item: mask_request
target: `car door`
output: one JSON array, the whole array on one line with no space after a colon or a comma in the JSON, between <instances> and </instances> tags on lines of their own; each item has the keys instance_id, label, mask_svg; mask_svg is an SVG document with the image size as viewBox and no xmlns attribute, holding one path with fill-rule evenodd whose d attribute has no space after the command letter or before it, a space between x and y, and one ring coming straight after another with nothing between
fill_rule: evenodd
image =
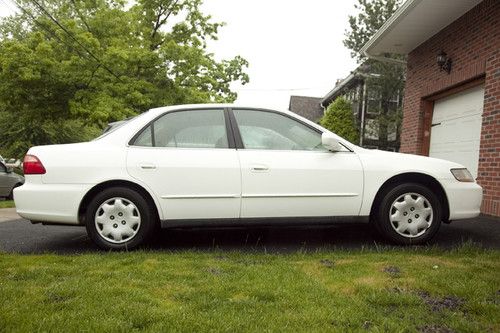
<instances>
[{"instance_id":1,"label":"car door","mask_svg":"<svg viewBox=\"0 0 500 333\"><path fill-rule=\"evenodd\" d=\"M228 134L229 122L224 114L228 111L221 109L196 109L169 112L161 116L140 132L135 138L129 148L127 159L128 173L145 183L160 198L164 219L174 219L238 218L240 210L241 178L239 161L232 136Z\"/></svg>"},{"instance_id":2,"label":"car door","mask_svg":"<svg viewBox=\"0 0 500 333\"><path fill-rule=\"evenodd\" d=\"M2 163L0 161L0 197L7 197L10 193L12 186L13 186L11 177L9 177L6 166Z\"/></svg>"},{"instance_id":3,"label":"car door","mask_svg":"<svg viewBox=\"0 0 500 333\"><path fill-rule=\"evenodd\" d=\"M233 109L231 118L238 143L242 149L238 150L241 165L242 183L241 218L268 217L316 216L357 216L361 205L363 185L363 172L361 163L357 155L347 149L342 152L330 152L321 145L321 132L293 117L282 113L265 110Z\"/></svg>"}]
</instances>

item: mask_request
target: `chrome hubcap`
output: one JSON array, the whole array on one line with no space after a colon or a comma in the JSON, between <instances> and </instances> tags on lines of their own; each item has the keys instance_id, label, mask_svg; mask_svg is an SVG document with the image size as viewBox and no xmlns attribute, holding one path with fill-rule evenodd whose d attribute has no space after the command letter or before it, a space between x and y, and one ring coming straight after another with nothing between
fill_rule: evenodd
<instances>
[{"instance_id":1,"label":"chrome hubcap","mask_svg":"<svg viewBox=\"0 0 500 333\"><path fill-rule=\"evenodd\" d=\"M107 200L98 207L95 216L95 226L100 236L109 242L118 244L127 242L128 241L135 237L140 228L141 220L140 214L138 208L130 201L124 198L116 197Z\"/></svg>"},{"instance_id":2,"label":"chrome hubcap","mask_svg":"<svg viewBox=\"0 0 500 333\"><path fill-rule=\"evenodd\" d=\"M433 221L433 209L430 203L423 195L416 193L407 193L398 197L392 204L389 214L389 218L393 229L399 234L408 238L414 238L423 235L431 225Z\"/></svg>"}]
</instances>

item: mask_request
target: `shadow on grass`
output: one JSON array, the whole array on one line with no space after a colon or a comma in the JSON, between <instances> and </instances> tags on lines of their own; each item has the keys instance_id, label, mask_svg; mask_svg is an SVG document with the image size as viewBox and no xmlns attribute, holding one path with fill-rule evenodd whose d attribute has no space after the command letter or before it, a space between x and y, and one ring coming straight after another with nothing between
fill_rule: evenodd
<instances>
[{"instance_id":1,"label":"shadow on grass","mask_svg":"<svg viewBox=\"0 0 500 333\"><path fill-rule=\"evenodd\" d=\"M147 246L148 250L163 251L193 250L202 251L225 250L238 251L284 253L300 251L313 251L329 249L350 249L348 250L385 248L391 246L376 234L368 224L340 224L331 226L299 227L267 227L188 229L161 230L154 241ZM60 253L78 253L99 251L88 237L84 227L73 227L33 225L26 221L18 221L0 224L0 251L23 253L41 253L45 252ZM449 225L443 225L438 234L429 245L440 248L447 249L456 247L466 242L485 248L500 248L500 221L496 218L483 218L473 220L456 222Z\"/></svg>"},{"instance_id":2,"label":"shadow on grass","mask_svg":"<svg viewBox=\"0 0 500 333\"><path fill-rule=\"evenodd\" d=\"M313 250L329 248L353 248L376 247L386 243L366 224L352 224L348 225L321 226L309 227L260 227L180 230L181 229L163 230L150 247L154 249L190 249L207 250L219 249L259 251L268 252L287 252L301 250Z\"/></svg>"}]
</instances>

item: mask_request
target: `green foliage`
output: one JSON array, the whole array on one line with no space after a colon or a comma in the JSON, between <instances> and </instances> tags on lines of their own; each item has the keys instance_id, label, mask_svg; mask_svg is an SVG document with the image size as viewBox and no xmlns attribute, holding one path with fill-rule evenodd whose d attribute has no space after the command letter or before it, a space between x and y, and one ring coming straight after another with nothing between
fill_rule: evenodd
<instances>
[{"instance_id":1,"label":"green foliage","mask_svg":"<svg viewBox=\"0 0 500 333\"><path fill-rule=\"evenodd\" d=\"M376 61L366 61L363 70L365 71L367 88L372 94L379 97L380 104L378 110L370 110L378 113L375 119L380 129L380 133L381 137L386 137L389 126L395 126L397 133L396 137L398 141L402 120L402 102L396 109L392 102L397 98L402 96L404 89L405 79L403 67L388 63Z\"/></svg>"},{"instance_id":2,"label":"green foliage","mask_svg":"<svg viewBox=\"0 0 500 333\"><path fill-rule=\"evenodd\" d=\"M0 132L2 136L0 149L5 156L21 157L31 145L82 141L96 135L108 122L122 119L137 114L155 106L192 103L217 102L233 102L237 95L229 88L232 82L248 83L249 78L243 69L249 65L246 60L238 56L233 59L218 61L206 49L207 41L217 39L218 29L224 24L212 22L210 16L201 13L202 0L138 0L130 6L129 2L120 0L71 1L47 0L40 3L69 33L62 30L32 1L18 1L26 11L0 21Z\"/></svg>"},{"instance_id":3,"label":"green foliage","mask_svg":"<svg viewBox=\"0 0 500 333\"><path fill-rule=\"evenodd\" d=\"M347 30L345 36L344 45L350 50L353 57L357 58L360 63L366 57L358 51L366 44L366 43L394 13L401 3L401 0L358 0L358 3L354 6L358 13L357 15L349 15L349 26L350 30Z\"/></svg>"},{"instance_id":4,"label":"green foliage","mask_svg":"<svg viewBox=\"0 0 500 333\"><path fill-rule=\"evenodd\" d=\"M321 125L352 143L357 144L359 140L359 132L353 114L352 105L349 101L342 97L338 97L334 102L329 105L324 115L320 121Z\"/></svg>"},{"instance_id":5,"label":"green foliage","mask_svg":"<svg viewBox=\"0 0 500 333\"><path fill-rule=\"evenodd\" d=\"M364 75L367 86L371 93L380 98L380 109L376 118L377 126L374 127L380 130L380 137L382 141L387 137L388 127L392 125L396 126L397 132L396 138L399 142L399 134L402 117L402 110L401 106L395 110L391 110L390 103L398 94L402 96L405 80L405 70L403 66L395 64L368 59L362 54L359 51L394 13L401 4L401 0L358 0L358 4L354 8L358 11L357 15L349 15L349 28L346 32L344 41L344 45L351 50L352 57L356 57L359 63L363 63L359 70L359 74ZM404 59L402 55L384 54L385 57L390 57L398 59Z\"/></svg>"}]
</instances>

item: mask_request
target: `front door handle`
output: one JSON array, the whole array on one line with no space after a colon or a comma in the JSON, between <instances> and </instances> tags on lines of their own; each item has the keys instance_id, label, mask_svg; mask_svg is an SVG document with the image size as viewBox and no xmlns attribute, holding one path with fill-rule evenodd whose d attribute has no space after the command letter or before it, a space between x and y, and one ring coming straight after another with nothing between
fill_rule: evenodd
<instances>
[{"instance_id":1,"label":"front door handle","mask_svg":"<svg viewBox=\"0 0 500 333\"><path fill-rule=\"evenodd\" d=\"M262 165L258 164L260 165L253 165L251 168L252 171L257 172L264 172L269 170L269 167L266 165Z\"/></svg>"},{"instance_id":2,"label":"front door handle","mask_svg":"<svg viewBox=\"0 0 500 333\"><path fill-rule=\"evenodd\" d=\"M140 165L141 169L148 170L156 169L156 166L152 164L142 164L144 165Z\"/></svg>"}]
</instances>

